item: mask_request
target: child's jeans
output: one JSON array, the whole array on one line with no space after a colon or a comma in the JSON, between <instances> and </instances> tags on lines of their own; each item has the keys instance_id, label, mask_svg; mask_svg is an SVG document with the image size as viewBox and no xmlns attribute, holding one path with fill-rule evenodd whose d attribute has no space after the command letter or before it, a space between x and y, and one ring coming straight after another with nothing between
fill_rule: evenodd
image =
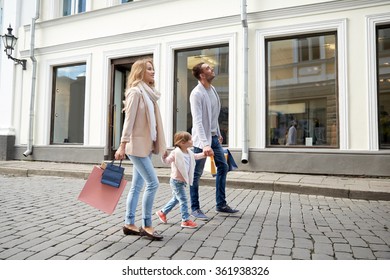
<instances>
[{"instance_id":1,"label":"child's jeans","mask_svg":"<svg viewBox=\"0 0 390 280\"><path fill-rule=\"evenodd\" d=\"M189 218L187 199L186 190L186 183L171 178L170 180L170 184L172 191L172 199L163 207L162 211L164 214L168 214L177 204L178 203L180 203L180 209L182 221L187 221Z\"/></svg>"}]
</instances>

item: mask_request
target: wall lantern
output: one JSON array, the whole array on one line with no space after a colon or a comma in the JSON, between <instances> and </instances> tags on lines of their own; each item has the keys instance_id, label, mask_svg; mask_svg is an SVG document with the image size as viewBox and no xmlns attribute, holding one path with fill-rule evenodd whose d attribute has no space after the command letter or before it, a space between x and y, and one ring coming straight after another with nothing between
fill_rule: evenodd
<instances>
[{"instance_id":1,"label":"wall lantern","mask_svg":"<svg viewBox=\"0 0 390 280\"><path fill-rule=\"evenodd\" d=\"M15 61L15 64L19 64L22 65L24 71L25 69L26 71L26 59L17 59L13 57L12 56L12 51L13 51L15 46L18 39L18 38L13 35L11 25L9 25L8 29L7 27L8 33L9 34L3 34L5 35L1 36L2 38L5 49L6 50L4 50L9 59L11 59Z\"/></svg>"}]
</instances>

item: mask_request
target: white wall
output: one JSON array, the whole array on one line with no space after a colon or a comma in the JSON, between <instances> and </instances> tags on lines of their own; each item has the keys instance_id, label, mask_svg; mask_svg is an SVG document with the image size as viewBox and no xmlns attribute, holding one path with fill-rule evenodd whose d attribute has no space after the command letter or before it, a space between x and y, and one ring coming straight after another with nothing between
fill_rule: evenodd
<instances>
[{"instance_id":1,"label":"white wall","mask_svg":"<svg viewBox=\"0 0 390 280\"><path fill-rule=\"evenodd\" d=\"M240 1L213 0L161 1L144 0L132 3L104 8L105 4L113 4L109 1L99 1L91 7L99 9L85 14L42 21L37 24L36 37L36 53L39 65L36 98L35 145L49 145L51 98L51 68L56 65L84 61L88 63L87 95L85 122L85 146L106 146L109 59L148 53L154 53L157 76L157 85L163 94L160 104L167 133L172 133L172 97L173 53L175 49L219 42L230 43L231 48L230 121L232 127L230 138L232 147L241 147L242 139L241 127L242 121L242 31L240 19ZM265 148L261 132L265 125L263 114L261 89L264 85L258 83L259 69L264 66L264 62L259 60L259 49L256 36L257 32L262 31L272 34L272 30L281 30L295 26L310 32L310 27L319 23L345 21L346 49L342 50L345 55L339 62L346 62L342 75L346 75L342 94L346 101L341 113L345 115L345 122L342 126L346 150L369 150L369 118L367 83L366 15L380 14L390 10L390 2L384 1L343 1L313 1L305 0L283 1L266 1L248 0L249 44L249 60L250 148ZM22 84L22 89L16 95L16 103L6 102L12 105L1 109L7 111L8 119L1 120L0 125L9 127L11 122L16 128L17 144L25 144L27 140L28 111L31 69L20 73L21 69L10 67L3 58L1 67L8 67L10 71L18 71L18 79ZM29 49L29 25L20 30L22 56L27 56ZM51 7L50 1L44 0L42 8L42 19L49 19L46 14ZM15 121L11 121L9 109L15 112ZM329 2L328 8L324 8L325 2Z\"/></svg>"}]
</instances>

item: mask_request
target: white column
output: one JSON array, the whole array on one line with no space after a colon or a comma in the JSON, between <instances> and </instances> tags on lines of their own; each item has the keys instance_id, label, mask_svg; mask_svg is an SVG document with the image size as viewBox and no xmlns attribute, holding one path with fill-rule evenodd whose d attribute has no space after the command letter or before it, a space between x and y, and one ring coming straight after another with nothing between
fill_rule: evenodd
<instances>
[{"instance_id":1,"label":"white column","mask_svg":"<svg viewBox=\"0 0 390 280\"><path fill-rule=\"evenodd\" d=\"M18 69L17 67L20 67L20 71L22 71L21 65L16 67L14 63L11 59L8 59L4 52L4 47L3 42L1 42L0 61L0 110L1 114L0 121L0 135L15 135L15 130L13 122L14 95L16 74ZM20 11L20 0L3 0L3 23L1 32L1 36L8 32L7 29L10 23L13 29L13 34L17 37L15 34L19 27ZM17 54L17 45L15 50L12 55L15 57Z\"/></svg>"},{"instance_id":2,"label":"white column","mask_svg":"<svg viewBox=\"0 0 390 280\"><path fill-rule=\"evenodd\" d=\"M13 117L15 98L15 91L16 79L18 71L23 71L21 66L15 66L13 60L7 58L4 52L4 47L3 42L1 42L0 49L0 125L0 160L8 160L13 159L16 133ZM13 34L17 37L17 31L20 25L20 16L21 12L20 5L21 4L20 0L3 0L0 2L2 9L2 24L0 34L3 35L9 31L7 29L10 24L14 30ZM16 48L12 55L15 57L18 53Z\"/></svg>"}]
</instances>

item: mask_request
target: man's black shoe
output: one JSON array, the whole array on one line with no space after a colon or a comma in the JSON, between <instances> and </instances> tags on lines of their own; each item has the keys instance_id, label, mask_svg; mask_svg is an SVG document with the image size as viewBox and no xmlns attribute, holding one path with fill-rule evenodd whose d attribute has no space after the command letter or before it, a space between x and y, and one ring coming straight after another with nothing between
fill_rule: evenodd
<instances>
[{"instance_id":1,"label":"man's black shoe","mask_svg":"<svg viewBox=\"0 0 390 280\"><path fill-rule=\"evenodd\" d=\"M227 205L223 207L216 207L216 212L221 213L233 214L239 212L239 210L235 209L233 209L229 206Z\"/></svg>"}]
</instances>

